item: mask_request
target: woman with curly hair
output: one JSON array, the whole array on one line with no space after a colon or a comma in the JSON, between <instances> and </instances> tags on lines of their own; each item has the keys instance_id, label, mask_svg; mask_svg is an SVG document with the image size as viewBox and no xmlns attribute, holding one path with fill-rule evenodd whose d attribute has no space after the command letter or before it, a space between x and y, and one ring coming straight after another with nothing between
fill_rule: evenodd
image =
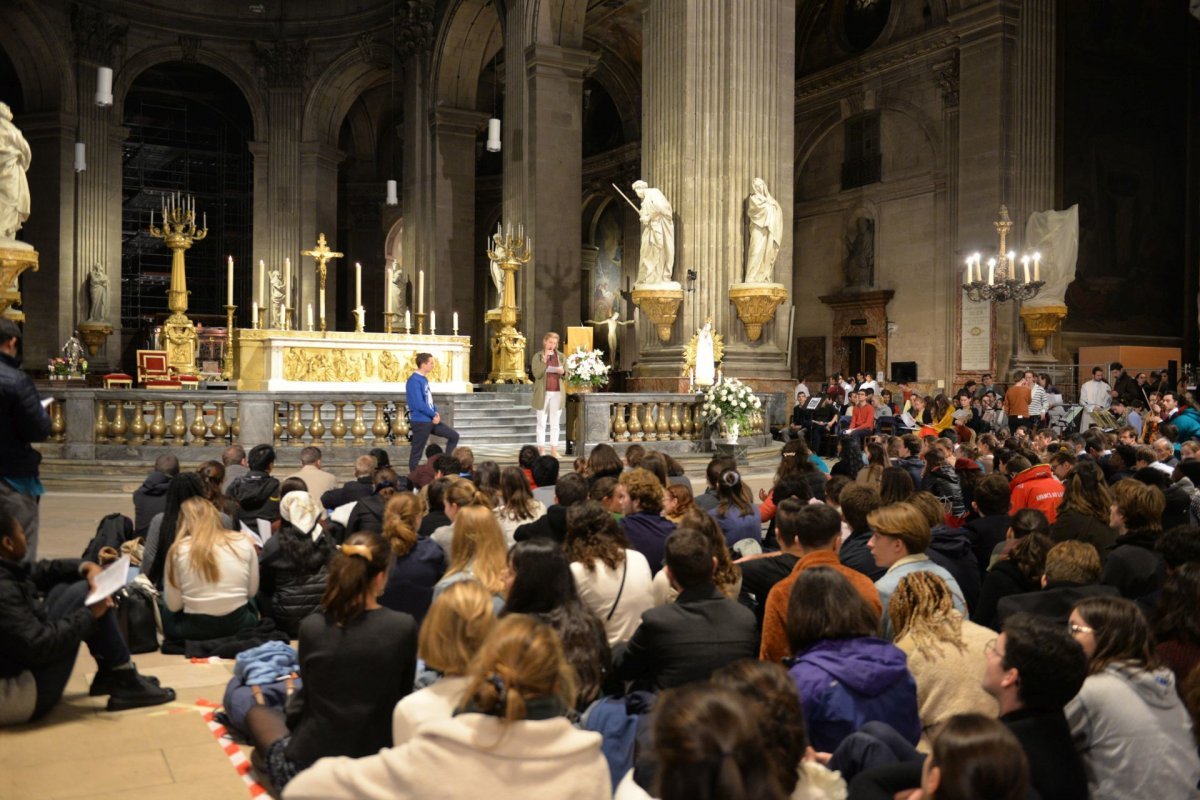
<instances>
[{"instance_id":1,"label":"woman with curly hair","mask_svg":"<svg viewBox=\"0 0 1200 800\"><path fill-rule=\"evenodd\" d=\"M1058 507L1056 520L1051 525L1049 535L1054 542L1077 540L1095 545L1103 564L1111 547L1118 536L1109 524L1112 494L1096 461L1086 460L1077 463L1069 471L1064 482L1064 493Z\"/></svg>"},{"instance_id":2,"label":"woman with curly hair","mask_svg":"<svg viewBox=\"0 0 1200 800\"><path fill-rule=\"evenodd\" d=\"M696 508L692 491L689 485L677 484L671 484L666 487L664 494L664 506L662 515L669 520L677 525L684 515Z\"/></svg>"},{"instance_id":3,"label":"woman with curly hair","mask_svg":"<svg viewBox=\"0 0 1200 800\"><path fill-rule=\"evenodd\" d=\"M675 529L675 524L661 516L663 497L663 487L652 473L639 467L622 474L618 480L628 493L628 510L620 521L621 528L633 547L645 556L653 573L662 569L663 549L667 538Z\"/></svg>"},{"instance_id":4,"label":"woman with curly hair","mask_svg":"<svg viewBox=\"0 0 1200 800\"><path fill-rule=\"evenodd\" d=\"M603 623L608 643L612 646L629 639L640 623L642 612L654 606L651 571L645 555L632 548L609 511L596 501L589 500L570 506L567 515L567 535L563 546L580 599Z\"/></svg>"},{"instance_id":5,"label":"woman with curly hair","mask_svg":"<svg viewBox=\"0 0 1200 800\"><path fill-rule=\"evenodd\" d=\"M419 624L424 618L432 601L433 589L445 572L447 564L445 551L432 539L418 535L422 506L418 495L401 493L390 498L385 509L383 536L388 542L394 559L388 571L388 580L380 600L382 606L411 614Z\"/></svg>"},{"instance_id":6,"label":"woman with curly hair","mask_svg":"<svg viewBox=\"0 0 1200 800\"><path fill-rule=\"evenodd\" d=\"M997 701L983 690L979 679L986 667L986 648L996 635L992 630L964 619L954 606L952 593L943 578L929 572L914 572L901 579L890 600L888 612L895 638L895 645L906 653L908 668L916 682L924 750L949 718L960 713L976 713L996 718L998 710Z\"/></svg>"},{"instance_id":7,"label":"woman with curly hair","mask_svg":"<svg viewBox=\"0 0 1200 800\"><path fill-rule=\"evenodd\" d=\"M694 508L681 518L677 528L692 528L701 532L708 540L717 563L713 573L713 584L726 598L736 600L740 594L742 583L741 568L735 564L724 535L712 516ZM654 602L656 606L674 602L679 592L671 586L665 570L656 574L653 581Z\"/></svg>"}]
</instances>

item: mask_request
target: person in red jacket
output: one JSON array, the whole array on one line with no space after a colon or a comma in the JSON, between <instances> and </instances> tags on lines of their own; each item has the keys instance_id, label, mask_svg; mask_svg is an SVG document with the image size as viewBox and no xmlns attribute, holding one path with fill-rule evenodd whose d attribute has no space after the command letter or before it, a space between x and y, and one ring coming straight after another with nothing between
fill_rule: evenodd
<instances>
[{"instance_id":1,"label":"person in red jacket","mask_svg":"<svg viewBox=\"0 0 1200 800\"><path fill-rule=\"evenodd\" d=\"M856 438L861 448L863 439L874 432L874 409L868 400L866 391L858 391L853 394L854 400L854 405L849 426L843 435Z\"/></svg>"},{"instance_id":2,"label":"person in red jacket","mask_svg":"<svg viewBox=\"0 0 1200 800\"><path fill-rule=\"evenodd\" d=\"M1064 494L1064 485L1054 476L1050 464L1039 464L1033 467L1024 456L1015 456L1008 461L1006 466L1009 475L1013 476L1010 481L1010 515L1025 507L1041 510L1052 524L1056 520L1058 506Z\"/></svg>"}]
</instances>

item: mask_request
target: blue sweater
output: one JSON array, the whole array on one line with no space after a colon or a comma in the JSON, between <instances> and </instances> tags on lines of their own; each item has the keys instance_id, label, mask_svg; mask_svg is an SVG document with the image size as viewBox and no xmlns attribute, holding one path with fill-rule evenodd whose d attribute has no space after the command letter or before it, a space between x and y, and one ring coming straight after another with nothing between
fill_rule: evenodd
<instances>
[{"instance_id":1,"label":"blue sweater","mask_svg":"<svg viewBox=\"0 0 1200 800\"><path fill-rule=\"evenodd\" d=\"M406 381L406 400L412 422L432 422L434 417L438 413L434 403L428 379L419 372L414 372Z\"/></svg>"}]
</instances>

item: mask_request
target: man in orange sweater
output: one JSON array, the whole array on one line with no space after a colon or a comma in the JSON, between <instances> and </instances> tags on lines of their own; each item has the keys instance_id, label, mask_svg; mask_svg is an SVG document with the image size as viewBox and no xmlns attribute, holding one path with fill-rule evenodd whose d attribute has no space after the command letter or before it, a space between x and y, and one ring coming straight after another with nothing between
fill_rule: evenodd
<instances>
[{"instance_id":1,"label":"man in orange sweater","mask_svg":"<svg viewBox=\"0 0 1200 800\"><path fill-rule=\"evenodd\" d=\"M1014 383L1010 386L1005 395L1005 407L1009 420L1009 429L1015 433L1017 427L1022 426L1031 427L1030 412L1030 405L1032 398L1032 390L1033 372L1027 371L1014 373Z\"/></svg>"},{"instance_id":2,"label":"man in orange sweater","mask_svg":"<svg viewBox=\"0 0 1200 800\"><path fill-rule=\"evenodd\" d=\"M850 425L843 434L856 438L861 448L863 439L874 432L874 409L865 391L858 391L854 393L854 405Z\"/></svg>"},{"instance_id":3,"label":"man in orange sweater","mask_svg":"<svg viewBox=\"0 0 1200 800\"><path fill-rule=\"evenodd\" d=\"M870 578L855 570L840 563L837 552L840 543L841 517L834 509L824 503L806 504L795 498L790 498L780 503L775 517L777 534L784 551L801 557L790 574L771 589L767 598L764 612L760 660L777 662L792 654L787 639L787 612L792 587L802 571L817 567L827 567L841 573L871 606L877 615L882 615L882 605L879 594Z\"/></svg>"},{"instance_id":4,"label":"man in orange sweater","mask_svg":"<svg viewBox=\"0 0 1200 800\"><path fill-rule=\"evenodd\" d=\"M1024 456L1011 457L1005 466L1010 478L1010 515L1024 508L1032 508L1042 511L1051 524L1056 520L1058 506L1064 494L1064 486L1054 475L1050 464L1043 463L1033 466Z\"/></svg>"}]
</instances>

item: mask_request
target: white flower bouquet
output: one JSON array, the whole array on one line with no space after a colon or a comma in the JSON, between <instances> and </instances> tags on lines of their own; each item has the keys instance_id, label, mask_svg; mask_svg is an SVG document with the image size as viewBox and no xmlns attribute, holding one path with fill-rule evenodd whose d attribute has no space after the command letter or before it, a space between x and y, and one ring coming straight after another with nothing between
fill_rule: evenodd
<instances>
[{"instance_id":1,"label":"white flower bouquet","mask_svg":"<svg viewBox=\"0 0 1200 800\"><path fill-rule=\"evenodd\" d=\"M566 375L567 383L573 387L600 387L607 383L609 376L610 368L603 360L603 353L599 350L588 351L580 347L566 358Z\"/></svg>"},{"instance_id":2,"label":"white flower bouquet","mask_svg":"<svg viewBox=\"0 0 1200 800\"><path fill-rule=\"evenodd\" d=\"M762 410L761 401L751 388L735 378L722 378L722 380L710 387L704 393L701 411L705 422L712 425L737 423L739 427L748 428L753 414Z\"/></svg>"}]
</instances>

